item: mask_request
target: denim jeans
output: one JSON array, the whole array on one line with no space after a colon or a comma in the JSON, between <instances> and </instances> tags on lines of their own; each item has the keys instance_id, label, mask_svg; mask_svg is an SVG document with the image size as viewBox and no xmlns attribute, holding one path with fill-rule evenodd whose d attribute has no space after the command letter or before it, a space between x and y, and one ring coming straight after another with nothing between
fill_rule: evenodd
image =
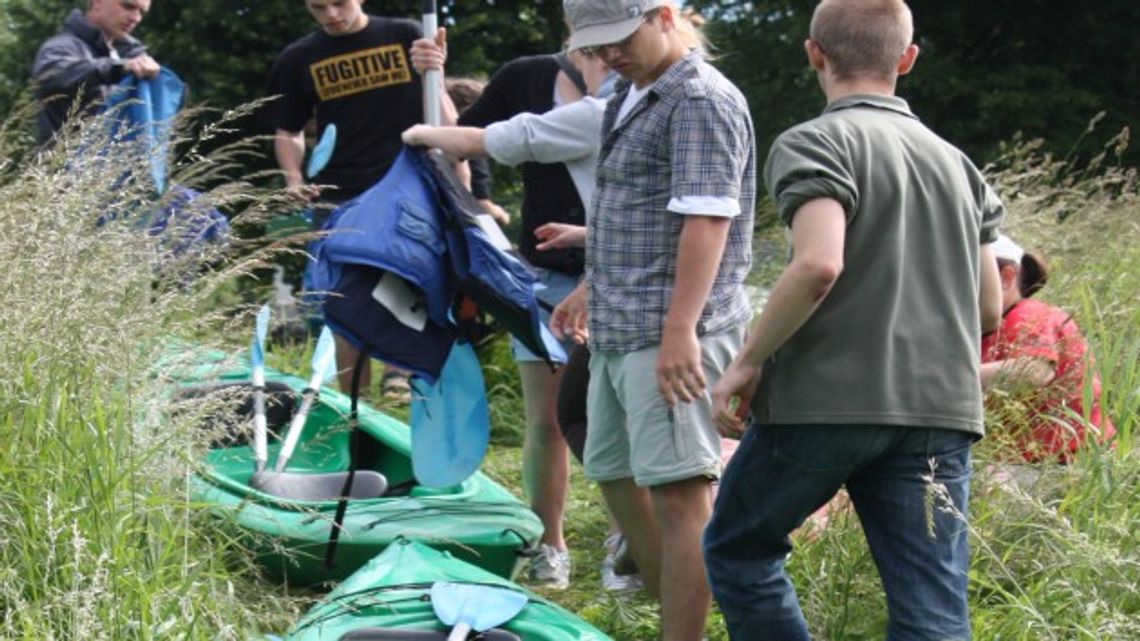
<instances>
[{"instance_id":1,"label":"denim jeans","mask_svg":"<svg viewBox=\"0 0 1140 641\"><path fill-rule=\"evenodd\" d=\"M733 641L802 641L810 638L798 600L784 567L792 546L788 535L846 484L887 595L889 641L969 640L970 634L966 595L969 552L966 519L972 435L951 430L890 426L809 425L755 426L747 432L722 478L712 518L704 535L704 554L712 592L724 616Z\"/></svg>"}]
</instances>

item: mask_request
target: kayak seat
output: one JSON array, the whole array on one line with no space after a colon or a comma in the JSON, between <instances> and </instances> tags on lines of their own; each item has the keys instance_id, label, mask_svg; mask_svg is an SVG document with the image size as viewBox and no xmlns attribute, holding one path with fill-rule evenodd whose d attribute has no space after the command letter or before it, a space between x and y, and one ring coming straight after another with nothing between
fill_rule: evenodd
<instances>
[{"instance_id":1,"label":"kayak seat","mask_svg":"<svg viewBox=\"0 0 1140 641\"><path fill-rule=\"evenodd\" d=\"M396 629L388 628L367 627L351 631L341 636L339 641L446 641L448 637L448 632L442 631ZM520 637L506 630L496 628L468 637L471 641L521 641Z\"/></svg>"},{"instance_id":2,"label":"kayak seat","mask_svg":"<svg viewBox=\"0 0 1140 641\"><path fill-rule=\"evenodd\" d=\"M200 423L203 429L217 430L219 425L225 425L226 429L210 441L210 448L230 447L250 444L250 432L246 425L253 415L253 398L252 389L248 382L188 386L178 391L173 398L175 405L183 405L196 399L205 399L218 394L229 401L218 406L216 410L203 417ZM271 381L266 383L266 419L270 431L289 424L295 408L295 393L289 386L281 382Z\"/></svg>"},{"instance_id":3,"label":"kayak seat","mask_svg":"<svg viewBox=\"0 0 1140 641\"><path fill-rule=\"evenodd\" d=\"M303 501L327 501L340 499L342 490L348 475L347 471L324 473L277 472L268 470L253 474L249 481L250 486L260 491L283 499ZM384 495L388 487L387 478L381 473L371 470L356 470L349 499L366 499L377 498Z\"/></svg>"}]
</instances>

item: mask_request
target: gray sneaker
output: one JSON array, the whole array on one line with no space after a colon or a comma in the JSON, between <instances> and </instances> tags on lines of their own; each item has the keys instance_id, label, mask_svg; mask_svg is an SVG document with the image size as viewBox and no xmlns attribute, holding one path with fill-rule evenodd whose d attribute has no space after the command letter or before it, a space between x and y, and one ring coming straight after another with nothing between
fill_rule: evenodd
<instances>
[{"instance_id":1,"label":"gray sneaker","mask_svg":"<svg viewBox=\"0 0 1140 641\"><path fill-rule=\"evenodd\" d=\"M606 537L604 544L606 553L600 569L600 577L603 589L613 592L630 592L639 590L643 588L643 584L636 572L622 575L615 572L619 551L625 551L624 539L619 532Z\"/></svg>"},{"instance_id":2,"label":"gray sneaker","mask_svg":"<svg viewBox=\"0 0 1140 641\"><path fill-rule=\"evenodd\" d=\"M531 584L552 589L562 590L569 587L570 579L570 556L567 550L559 550L545 543L540 543L537 555L531 560L528 579Z\"/></svg>"}]
</instances>

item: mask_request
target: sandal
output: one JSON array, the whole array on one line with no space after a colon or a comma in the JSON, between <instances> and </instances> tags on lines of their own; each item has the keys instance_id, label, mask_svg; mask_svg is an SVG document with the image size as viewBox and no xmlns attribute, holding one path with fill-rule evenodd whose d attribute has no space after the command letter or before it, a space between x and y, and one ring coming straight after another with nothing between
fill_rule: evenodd
<instances>
[{"instance_id":1,"label":"sandal","mask_svg":"<svg viewBox=\"0 0 1140 641\"><path fill-rule=\"evenodd\" d=\"M406 403L410 401L411 389L407 372L396 370L386 370L381 379L381 393L384 399L402 403Z\"/></svg>"}]
</instances>

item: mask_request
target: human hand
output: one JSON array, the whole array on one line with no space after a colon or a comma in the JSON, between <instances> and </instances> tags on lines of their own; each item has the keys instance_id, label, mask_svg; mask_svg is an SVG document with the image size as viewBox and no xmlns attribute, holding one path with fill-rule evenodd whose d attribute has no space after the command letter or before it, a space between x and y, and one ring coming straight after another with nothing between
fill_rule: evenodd
<instances>
[{"instance_id":1,"label":"human hand","mask_svg":"<svg viewBox=\"0 0 1140 641\"><path fill-rule=\"evenodd\" d=\"M561 249L569 247L585 247L586 227L561 223L547 223L535 229L534 234L541 242L536 245L536 249L543 251L551 249Z\"/></svg>"},{"instance_id":2,"label":"human hand","mask_svg":"<svg viewBox=\"0 0 1140 641\"><path fill-rule=\"evenodd\" d=\"M307 204L319 196L321 192L320 188L315 185L303 183L286 186L285 192L290 200L300 204Z\"/></svg>"},{"instance_id":3,"label":"human hand","mask_svg":"<svg viewBox=\"0 0 1140 641\"><path fill-rule=\"evenodd\" d=\"M429 70L443 70L447 56L446 29L440 26L437 30L434 39L426 37L415 40L411 47L411 58L412 66L418 73L422 74Z\"/></svg>"},{"instance_id":4,"label":"human hand","mask_svg":"<svg viewBox=\"0 0 1140 641\"><path fill-rule=\"evenodd\" d=\"M418 124L412 126L403 132L401 136L403 142L409 146L426 145L424 141L428 132L435 128L429 125Z\"/></svg>"},{"instance_id":5,"label":"human hand","mask_svg":"<svg viewBox=\"0 0 1140 641\"><path fill-rule=\"evenodd\" d=\"M674 406L678 401L690 403L707 395L706 380L701 363L701 348L695 332L691 329L681 330L671 330L667 328L663 331L655 369L659 390L667 405Z\"/></svg>"},{"instance_id":6,"label":"human hand","mask_svg":"<svg viewBox=\"0 0 1140 641\"><path fill-rule=\"evenodd\" d=\"M510 224L510 213L489 199L480 199L479 202L483 209L500 225L505 226Z\"/></svg>"},{"instance_id":7,"label":"human hand","mask_svg":"<svg viewBox=\"0 0 1140 641\"><path fill-rule=\"evenodd\" d=\"M576 287L562 302L557 305L551 314L549 326L554 335L559 339L570 338L579 344L584 344L588 338L587 320L588 316L588 306L586 284L583 282Z\"/></svg>"},{"instance_id":8,"label":"human hand","mask_svg":"<svg viewBox=\"0 0 1140 641\"><path fill-rule=\"evenodd\" d=\"M746 429L745 419L761 378L761 368L757 366L750 366L734 360L714 386L711 393L713 419L718 431L722 436L739 437Z\"/></svg>"},{"instance_id":9,"label":"human hand","mask_svg":"<svg viewBox=\"0 0 1140 641\"><path fill-rule=\"evenodd\" d=\"M126 72L143 79L153 79L159 74L160 68L159 64L150 56L146 54L141 55L128 59L123 63L123 68Z\"/></svg>"}]
</instances>

